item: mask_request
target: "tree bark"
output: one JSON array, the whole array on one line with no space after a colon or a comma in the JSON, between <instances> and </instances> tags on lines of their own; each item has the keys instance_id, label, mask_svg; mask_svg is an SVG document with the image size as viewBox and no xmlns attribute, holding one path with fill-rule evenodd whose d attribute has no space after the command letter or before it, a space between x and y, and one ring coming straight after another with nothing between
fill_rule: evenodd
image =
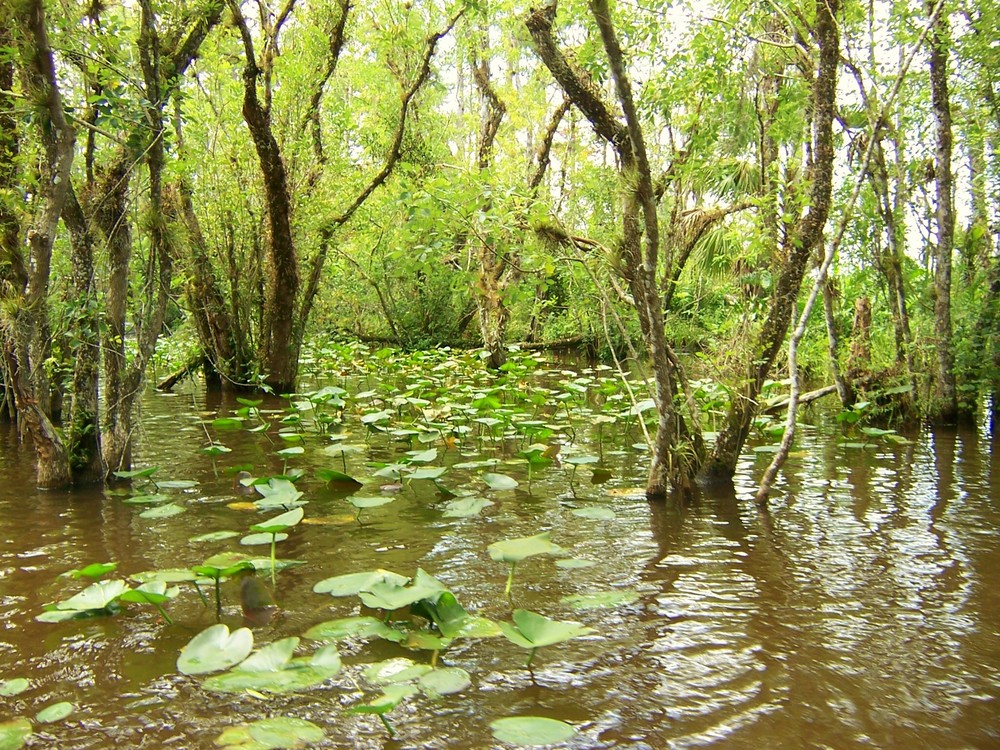
<instances>
[{"instance_id":1,"label":"tree bark","mask_svg":"<svg viewBox=\"0 0 1000 750\"><path fill-rule=\"evenodd\" d=\"M792 229L787 257L782 266L765 322L759 334L743 385L734 395L722 430L701 472L706 481L730 481L758 408L757 400L787 333L808 261L821 240L831 201L834 153L832 126L835 112L836 86L839 61L839 31L836 18L840 0L817 0L814 32L819 46L819 61L812 89L812 157L807 177L811 184L807 209Z\"/></svg>"},{"instance_id":2,"label":"tree bark","mask_svg":"<svg viewBox=\"0 0 1000 750\"><path fill-rule=\"evenodd\" d=\"M954 423L959 415L952 335L951 304L952 263L955 221L952 193L953 185L951 162L953 140L948 77L948 27L946 14L936 15L930 38L930 70L931 100L935 123L936 146L935 151L936 227L936 243L933 250L935 264L934 287L934 323L936 366L933 400L929 414L931 421L940 424Z\"/></svg>"}]
</instances>

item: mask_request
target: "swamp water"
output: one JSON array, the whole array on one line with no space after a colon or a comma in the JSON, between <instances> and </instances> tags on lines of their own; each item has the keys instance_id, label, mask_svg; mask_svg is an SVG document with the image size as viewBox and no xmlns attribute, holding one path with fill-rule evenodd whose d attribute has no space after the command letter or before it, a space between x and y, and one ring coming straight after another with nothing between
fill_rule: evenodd
<instances>
[{"instance_id":1,"label":"swamp water","mask_svg":"<svg viewBox=\"0 0 1000 750\"><path fill-rule=\"evenodd\" d=\"M32 457L6 427L0 437L0 681L27 677L29 689L0 700L0 722L33 716L52 702L71 701L76 710L63 721L34 724L31 748L211 748L224 728L268 717L291 716L315 722L327 735L317 748L500 748L489 723L502 717L532 715L565 720L578 731L568 748L1000 748L1000 442L985 430L923 432L906 444L875 440L867 449L844 447L843 429L821 414L806 415L818 425L803 432L774 494L770 514L757 513L750 498L770 453L747 450L732 491L703 493L686 504L649 504L640 495L648 455L633 446L642 438L606 373L535 369L514 374L498 409L487 400L489 378L467 384L455 364L441 358L377 381L354 376L316 381L346 388L343 423L320 435L312 426L315 410L262 414L272 424L266 436L251 416L240 425L211 422L246 408L237 402L211 403L191 383L174 393L145 395L135 466L158 466L155 481L197 481L193 487L159 489L186 512L159 520L140 516L150 506L125 504L128 493L39 493L33 487ZM240 547L239 538L199 543L190 538L220 529L240 532L277 513L248 510L225 469L246 464L256 477L301 468L305 517L276 548L277 557L304 563L278 572L275 596L281 611L253 629L256 646L302 634L322 621L362 614L358 598L313 593L314 584L332 576L382 568L413 577L418 566L442 581L469 612L503 622L515 607L589 625L592 633L539 649L526 669L527 652L505 638L456 639L436 660L468 671L471 686L437 699L415 694L389 712L394 740L374 715L347 713L380 693L361 673L365 665L399 656L429 664L433 654L383 640L350 638L339 643L344 669L317 687L285 695L213 693L175 667L180 648L217 618L188 584L165 608L174 624L167 624L154 607L127 604L114 616L46 624L35 620L46 603L68 598L88 584L59 574L91 563L117 561L113 579L152 570L193 566L222 551L267 558L269 547ZM486 552L490 543L547 532L568 558L593 561L591 567L560 567L558 557L540 554L517 563L510 600L503 594L509 567ZM437 482L455 492L471 492L494 503L467 517L446 517L447 498L430 479L405 480L408 471L446 467ZM390 503L357 511L349 497L383 497L380 485L398 484L391 469L380 479L373 463L399 463L434 447L434 459L395 471L405 477ZM533 443L562 444L560 462L531 469L516 453ZM222 623L240 628L239 581L222 583ZM315 477L316 468L344 470L366 484L352 495ZM577 610L563 596L618 591L625 603ZM427 433L433 423L463 424L448 442ZM517 488L490 489L485 472L513 477ZM202 451L209 439L232 450L212 459ZM338 457L321 448L345 444L358 449ZM302 432L302 443L280 439L277 430ZM532 407L507 413L514 393ZM274 399L259 408L284 409L289 402ZM311 653L319 644L303 639L298 652ZM466 466L495 457L494 466Z\"/></svg>"}]
</instances>

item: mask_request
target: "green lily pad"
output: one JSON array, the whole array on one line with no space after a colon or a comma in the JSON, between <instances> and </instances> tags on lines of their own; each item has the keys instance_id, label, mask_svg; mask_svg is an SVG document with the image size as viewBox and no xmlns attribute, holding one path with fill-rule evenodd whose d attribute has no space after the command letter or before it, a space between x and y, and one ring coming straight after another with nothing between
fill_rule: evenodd
<instances>
[{"instance_id":1,"label":"green lily pad","mask_svg":"<svg viewBox=\"0 0 1000 750\"><path fill-rule=\"evenodd\" d=\"M229 628L224 624L219 623L202 631L184 646L177 661L177 668L182 674L191 675L203 674L227 669L244 660L251 652L253 645L253 633L247 628L241 628L230 634Z\"/></svg>"},{"instance_id":2,"label":"green lily pad","mask_svg":"<svg viewBox=\"0 0 1000 750\"><path fill-rule=\"evenodd\" d=\"M411 480L429 479L434 480L439 478L448 471L446 467L422 467L411 473L407 478Z\"/></svg>"},{"instance_id":3,"label":"green lily pad","mask_svg":"<svg viewBox=\"0 0 1000 750\"><path fill-rule=\"evenodd\" d=\"M130 497L122 500L122 504L133 505L154 505L166 502L169 500L169 496L165 494L148 494L146 495L142 495Z\"/></svg>"},{"instance_id":4,"label":"green lily pad","mask_svg":"<svg viewBox=\"0 0 1000 750\"><path fill-rule=\"evenodd\" d=\"M485 498L472 496L458 499L448 502L445 506L445 510L443 514L446 517L471 517L477 515L485 508L496 504Z\"/></svg>"},{"instance_id":5,"label":"green lily pad","mask_svg":"<svg viewBox=\"0 0 1000 750\"><path fill-rule=\"evenodd\" d=\"M493 560L508 562L518 562L528 557L541 554L557 554L563 550L558 546L550 541L550 532L544 532L530 537L516 538L493 543L488 546L487 550Z\"/></svg>"},{"instance_id":6,"label":"green lily pad","mask_svg":"<svg viewBox=\"0 0 1000 750\"><path fill-rule=\"evenodd\" d=\"M354 596L380 582L385 582L404 585L410 580L406 577L386 570L379 569L374 571L347 574L324 579L314 585L313 591L321 594L326 593L336 597Z\"/></svg>"},{"instance_id":7,"label":"green lily pad","mask_svg":"<svg viewBox=\"0 0 1000 750\"><path fill-rule=\"evenodd\" d=\"M63 575L76 579L83 578L97 579L110 572L114 571L118 566L118 562L108 562L106 563L97 563L91 564L82 568L69 571Z\"/></svg>"},{"instance_id":8,"label":"green lily pad","mask_svg":"<svg viewBox=\"0 0 1000 750\"><path fill-rule=\"evenodd\" d=\"M349 503L360 510L363 509L378 507L392 502L395 498L391 496L374 496L370 497L351 497L347 499Z\"/></svg>"},{"instance_id":9,"label":"green lily pad","mask_svg":"<svg viewBox=\"0 0 1000 750\"><path fill-rule=\"evenodd\" d=\"M240 545L250 546L267 544L268 545L272 543L272 533L256 533L244 536L240 541ZM279 542L283 541L288 538L288 534L281 533L273 535L273 542Z\"/></svg>"},{"instance_id":10,"label":"green lily pad","mask_svg":"<svg viewBox=\"0 0 1000 750\"><path fill-rule=\"evenodd\" d=\"M634 602L640 598L639 591L629 590L614 590L567 596L560 599L561 602L576 610L582 610L613 607Z\"/></svg>"},{"instance_id":11,"label":"green lily pad","mask_svg":"<svg viewBox=\"0 0 1000 750\"><path fill-rule=\"evenodd\" d=\"M157 483L158 487L170 489L189 489L198 485L197 480L169 480L165 481L161 481Z\"/></svg>"},{"instance_id":12,"label":"green lily pad","mask_svg":"<svg viewBox=\"0 0 1000 750\"><path fill-rule=\"evenodd\" d=\"M306 631L304 637L311 640L330 641L336 641L352 637L364 638L375 637L397 642L403 639L403 634L382 621L370 616L355 616L333 620L317 624Z\"/></svg>"},{"instance_id":13,"label":"green lily pad","mask_svg":"<svg viewBox=\"0 0 1000 750\"><path fill-rule=\"evenodd\" d=\"M438 451L436 448L432 448L413 455L409 460L413 463L429 463L435 460L438 455Z\"/></svg>"},{"instance_id":14,"label":"green lily pad","mask_svg":"<svg viewBox=\"0 0 1000 750\"><path fill-rule=\"evenodd\" d=\"M321 742L325 737L324 731L315 724L306 720L293 717L276 717L260 720L244 725L228 728L215 739L215 744L226 750L294 750L310 744Z\"/></svg>"},{"instance_id":15,"label":"green lily pad","mask_svg":"<svg viewBox=\"0 0 1000 750\"><path fill-rule=\"evenodd\" d=\"M142 584L136 588L122 594L119 598L122 601L151 604L161 604L177 596L179 592L179 587L174 587L168 588L166 582L159 580L154 580Z\"/></svg>"},{"instance_id":16,"label":"green lily pad","mask_svg":"<svg viewBox=\"0 0 1000 750\"><path fill-rule=\"evenodd\" d=\"M555 565L560 568L567 569L579 569L591 567L597 564L595 561L579 558L565 558L556 561Z\"/></svg>"},{"instance_id":17,"label":"green lily pad","mask_svg":"<svg viewBox=\"0 0 1000 750\"><path fill-rule=\"evenodd\" d=\"M188 542L195 543L199 543L220 541L239 536L239 532L228 530L221 530L219 531L211 532L189 538Z\"/></svg>"},{"instance_id":18,"label":"green lily pad","mask_svg":"<svg viewBox=\"0 0 1000 750\"><path fill-rule=\"evenodd\" d=\"M413 685L399 684L392 684L386 686L378 697L366 703L354 706L349 709L348 713L374 714L381 715L389 712L405 699L418 693L419 689Z\"/></svg>"},{"instance_id":19,"label":"green lily pad","mask_svg":"<svg viewBox=\"0 0 1000 750\"><path fill-rule=\"evenodd\" d=\"M377 685L388 685L404 683L417 680L433 668L425 664L416 664L412 660L401 657L397 657L369 665L363 672L364 678Z\"/></svg>"},{"instance_id":20,"label":"green lily pad","mask_svg":"<svg viewBox=\"0 0 1000 750\"><path fill-rule=\"evenodd\" d=\"M8 680L0 680L0 697L13 697L27 690L30 686L30 681L25 678L15 678Z\"/></svg>"},{"instance_id":21,"label":"green lily pad","mask_svg":"<svg viewBox=\"0 0 1000 750\"><path fill-rule=\"evenodd\" d=\"M114 471L113 475L118 478L126 479L135 478L147 478L153 475L159 468L158 466L144 468L142 469L119 471Z\"/></svg>"},{"instance_id":22,"label":"green lily pad","mask_svg":"<svg viewBox=\"0 0 1000 750\"><path fill-rule=\"evenodd\" d=\"M526 610L515 610L512 615L513 623L500 622L498 624L506 638L522 648L533 649L559 643L594 632L593 628L588 627L578 622L553 620L537 613Z\"/></svg>"},{"instance_id":23,"label":"green lily pad","mask_svg":"<svg viewBox=\"0 0 1000 750\"><path fill-rule=\"evenodd\" d=\"M500 491L507 490L511 490L519 486L518 482L510 476L503 474L487 472L482 475L483 481L487 484L490 489Z\"/></svg>"},{"instance_id":24,"label":"green lily pad","mask_svg":"<svg viewBox=\"0 0 1000 750\"><path fill-rule=\"evenodd\" d=\"M520 717L511 717L495 720L490 725L494 737L499 741L519 746L541 746L565 742L574 738L578 732L570 725L561 721L543 717L524 716Z\"/></svg>"},{"instance_id":25,"label":"green lily pad","mask_svg":"<svg viewBox=\"0 0 1000 750\"><path fill-rule=\"evenodd\" d=\"M320 479L329 484L335 484L360 487L363 483L347 474L342 472L330 469L320 469L315 472ZM333 447L338 447L342 448L347 446L330 446Z\"/></svg>"},{"instance_id":26,"label":"green lily pad","mask_svg":"<svg viewBox=\"0 0 1000 750\"><path fill-rule=\"evenodd\" d=\"M174 503L169 503L151 508L140 513L139 517L147 519L163 519L172 517L187 512L187 508Z\"/></svg>"},{"instance_id":27,"label":"green lily pad","mask_svg":"<svg viewBox=\"0 0 1000 750\"><path fill-rule=\"evenodd\" d=\"M618 518L612 509L602 506L584 506L571 511L573 515L588 519L609 521Z\"/></svg>"},{"instance_id":28,"label":"green lily pad","mask_svg":"<svg viewBox=\"0 0 1000 750\"><path fill-rule=\"evenodd\" d=\"M298 524L302 519L304 515L304 510L299 507L269 519L261 523L251 526L250 530L256 532L261 532L269 534L280 532Z\"/></svg>"},{"instance_id":29,"label":"green lily pad","mask_svg":"<svg viewBox=\"0 0 1000 750\"><path fill-rule=\"evenodd\" d=\"M123 580L111 580L95 582L79 593L64 601L59 602L54 606L58 610L71 611L100 610L105 608L130 588Z\"/></svg>"},{"instance_id":30,"label":"green lily pad","mask_svg":"<svg viewBox=\"0 0 1000 750\"><path fill-rule=\"evenodd\" d=\"M75 706L70 702L65 701L49 705L38 712L35 716L35 720L41 723L54 723L63 720L72 714L75 710Z\"/></svg>"},{"instance_id":31,"label":"green lily pad","mask_svg":"<svg viewBox=\"0 0 1000 750\"><path fill-rule=\"evenodd\" d=\"M23 718L19 718L4 722L0 722L0 750L17 750L25 745L27 740L32 734L32 723L28 720Z\"/></svg>"},{"instance_id":32,"label":"green lily pad","mask_svg":"<svg viewBox=\"0 0 1000 750\"><path fill-rule=\"evenodd\" d=\"M468 672L458 667L444 667L446 668L435 669L420 676L417 682L419 689L429 696L435 697L457 693L471 686L471 678Z\"/></svg>"},{"instance_id":33,"label":"green lily pad","mask_svg":"<svg viewBox=\"0 0 1000 750\"><path fill-rule=\"evenodd\" d=\"M446 587L439 581L421 569L417 569L412 585L406 586L384 581L372 584L368 589L358 593L364 605L372 608L388 610L393 610L408 606L423 599L434 597L445 591Z\"/></svg>"}]
</instances>

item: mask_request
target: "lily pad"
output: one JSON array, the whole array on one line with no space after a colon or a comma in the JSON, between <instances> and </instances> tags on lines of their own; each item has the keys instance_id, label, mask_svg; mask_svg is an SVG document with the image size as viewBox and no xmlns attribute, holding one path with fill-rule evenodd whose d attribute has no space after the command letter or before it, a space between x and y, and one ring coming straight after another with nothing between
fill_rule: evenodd
<instances>
[{"instance_id":1,"label":"lily pad","mask_svg":"<svg viewBox=\"0 0 1000 750\"><path fill-rule=\"evenodd\" d=\"M240 541L241 545L249 546L271 544L273 539L274 542L280 542L288 539L288 534L280 533L272 535L271 533L256 533L244 536Z\"/></svg>"},{"instance_id":2,"label":"lily pad","mask_svg":"<svg viewBox=\"0 0 1000 750\"><path fill-rule=\"evenodd\" d=\"M443 514L446 517L471 517L477 515L485 508L496 504L485 498L472 496L458 499L448 502L445 506L445 510Z\"/></svg>"},{"instance_id":3,"label":"lily pad","mask_svg":"<svg viewBox=\"0 0 1000 750\"><path fill-rule=\"evenodd\" d=\"M91 564L79 569L71 570L62 575L76 579L83 578L97 579L110 572L114 571L118 566L118 562L108 562L106 563L97 563Z\"/></svg>"},{"instance_id":4,"label":"lily pad","mask_svg":"<svg viewBox=\"0 0 1000 750\"><path fill-rule=\"evenodd\" d=\"M347 499L349 503L360 510L363 509L378 507L392 502L396 498L389 496L373 496L369 497L352 497Z\"/></svg>"},{"instance_id":5,"label":"lily pad","mask_svg":"<svg viewBox=\"0 0 1000 750\"><path fill-rule=\"evenodd\" d=\"M444 667L446 668L435 669L422 675L418 680L417 684L420 690L431 697L435 697L457 693L471 686L471 678L468 672L458 667Z\"/></svg>"},{"instance_id":6,"label":"lily pad","mask_svg":"<svg viewBox=\"0 0 1000 750\"><path fill-rule=\"evenodd\" d=\"M493 560L508 562L518 562L528 557L541 554L555 554L561 552L561 548L550 541L550 532L545 532L529 537L516 538L493 543L488 546L487 550Z\"/></svg>"},{"instance_id":7,"label":"lily pad","mask_svg":"<svg viewBox=\"0 0 1000 750\"><path fill-rule=\"evenodd\" d=\"M56 609L69 611L100 610L105 608L114 601L130 587L122 580L105 581L95 582L79 593L70 598L55 605Z\"/></svg>"},{"instance_id":8,"label":"lily pad","mask_svg":"<svg viewBox=\"0 0 1000 750\"><path fill-rule=\"evenodd\" d=\"M239 532L228 530L221 530L219 531L211 532L189 538L188 542L195 543L211 542L220 541L239 536Z\"/></svg>"},{"instance_id":9,"label":"lily pad","mask_svg":"<svg viewBox=\"0 0 1000 750\"><path fill-rule=\"evenodd\" d=\"M421 569L418 569L411 585L405 586L395 583L382 581L374 584L359 593L360 598L366 606L379 609L393 610L408 606L423 599L433 597L445 591L446 587L439 581Z\"/></svg>"},{"instance_id":10,"label":"lily pad","mask_svg":"<svg viewBox=\"0 0 1000 750\"><path fill-rule=\"evenodd\" d=\"M294 750L310 744L321 742L325 737L324 731L314 723L295 717L275 717L256 721L252 723L228 728L216 738L215 744L226 750Z\"/></svg>"},{"instance_id":11,"label":"lily pad","mask_svg":"<svg viewBox=\"0 0 1000 750\"><path fill-rule=\"evenodd\" d=\"M299 507L269 519L261 523L251 526L250 531L259 532L270 534L283 531L299 523L302 519L304 515L304 510Z\"/></svg>"},{"instance_id":12,"label":"lily pad","mask_svg":"<svg viewBox=\"0 0 1000 750\"><path fill-rule=\"evenodd\" d=\"M385 715L405 699L419 693L418 688L412 685L402 684L390 684L385 687L380 695L369 702L351 707L347 713L355 713Z\"/></svg>"},{"instance_id":13,"label":"lily pad","mask_svg":"<svg viewBox=\"0 0 1000 750\"><path fill-rule=\"evenodd\" d=\"M500 491L507 490L511 490L519 486L518 482L510 476L503 474L487 472L483 474L482 479L487 484L490 489Z\"/></svg>"},{"instance_id":14,"label":"lily pad","mask_svg":"<svg viewBox=\"0 0 1000 750\"><path fill-rule=\"evenodd\" d=\"M534 649L562 642L594 632L593 628L588 627L578 622L568 621L556 621L534 612L526 610L515 610L512 615L513 623L501 622L497 623L506 637L521 648Z\"/></svg>"},{"instance_id":15,"label":"lily pad","mask_svg":"<svg viewBox=\"0 0 1000 750\"><path fill-rule=\"evenodd\" d=\"M35 720L41 723L54 723L63 720L72 714L75 710L75 706L70 702L65 701L49 705L39 711L35 716Z\"/></svg>"},{"instance_id":16,"label":"lily pad","mask_svg":"<svg viewBox=\"0 0 1000 750\"><path fill-rule=\"evenodd\" d=\"M406 577L390 571L379 569L374 571L347 574L324 579L314 585L313 591L321 594L325 593L335 597L355 596L362 591L367 590L373 585L380 582L394 583L398 585L404 585L410 580Z\"/></svg>"},{"instance_id":17,"label":"lily pad","mask_svg":"<svg viewBox=\"0 0 1000 750\"><path fill-rule=\"evenodd\" d=\"M613 607L634 602L638 600L640 596L638 591L630 590L614 590L567 596L560 599L561 602L576 610L582 610Z\"/></svg>"},{"instance_id":18,"label":"lily pad","mask_svg":"<svg viewBox=\"0 0 1000 750\"><path fill-rule=\"evenodd\" d=\"M30 681L25 678L15 678L8 680L0 680L0 697L13 697L27 690L30 686Z\"/></svg>"},{"instance_id":19,"label":"lily pad","mask_svg":"<svg viewBox=\"0 0 1000 750\"><path fill-rule=\"evenodd\" d=\"M404 683L416 680L432 670L431 666L424 664L416 664L412 660L401 657L397 657L369 665L363 672L364 678L377 685L388 685Z\"/></svg>"},{"instance_id":20,"label":"lily pad","mask_svg":"<svg viewBox=\"0 0 1000 750\"><path fill-rule=\"evenodd\" d=\"M187 512L187 508L174 503L166 504L151 508L139 514L140 518L151 519L163 519L172 517Z\"/></svg>"},{"instance_id":21,"label":"lily pad","mask_svg":"<svg viewBox=\"0 0 1000 750\"><path fill-rule=\"evenodd\" d=\"M253 633L247 628L241 628L230 634L229 628L224 624L219 623L204 630L193 638L182 650L177 661L177 668L182 674L191 675L210 673L227 669L244 660L251 652L253 645Z\"/></svg>"},{"instance_id":22,"label":"lily pad","mask_svg":"<svg viewBox=\"0 0 1000 750\"><path fill-rule=\"evenodd\" d=\"M607 521L614 520L618 517L612 509L602 506L584 506L571 511L573 515L584 518L595 520L602 520Z\"/></svg>"},{"instance_id":23,"label":"lily pad","mask_svg":"<svg viewBox=\"0 0 1000 750\"><path fill-rule=\"evenodd\" d=\"M32 725L29 720L22 718L18 718L10 721L0 722L0 750L17 750L25 745L27 740L32 734Z\"/></svg>"},{"instance_id":24,"label":"lily pad","mask_svg":"<svg viewBox=\"0 0 1000 750\"><path fill-rule=\"evenodd\" d=\"M523 716L503 718L493 721L490 725L494 737L499 741L519 746L541 746L565 742L574 738L578 732L570 725L561 721L543 717Z\"/></svg>"},{"instance_id":25,"label":"lily pad","mask_svg":"<svg viewBox=\"0 0 1000 750\"><path fill-rule=\"evenodd\" d=\"M197 480L167 480L163 481L157 482L158 487L170 489L189 489L198 485Z\"/></svg>"},{"instance_id":26,"label":"lily pad","mask_svg":"<svg viewBox=\"0 0 1000 750\"><path fill-rule=\"evenodd\" d=\"M370 616L356 616L327 621L313 626L304 633L304 637L311 640L336 641L352 637L364 638L375 637L398 642L402 640L403 634L382 621Z\"/></svg>"},{"instance_id":27,"label":"lily pad","mask_svg":"<svg viewBox=\"0 0 1000 750\"><path fill-rule=\"evenodd\" d=\"M579 558L565 558L556 561L555 565L560 568L567 569L581 569L591 567L597 564L595 561Z\"/></svg>"}]
</instances>

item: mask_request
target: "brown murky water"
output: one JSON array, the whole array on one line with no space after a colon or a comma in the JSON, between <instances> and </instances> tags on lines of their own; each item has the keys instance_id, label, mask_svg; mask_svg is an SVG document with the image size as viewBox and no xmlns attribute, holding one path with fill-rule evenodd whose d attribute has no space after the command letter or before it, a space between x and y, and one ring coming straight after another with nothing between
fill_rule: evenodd
<instances>
[{"instance_id":1,"label":"brown murky water","mask_svg":"<svg viewBox=\"0 0 1000 750\"><path fill-rule=\"evenodd\" d=\"M347 516L353 509L314 479L305 479L306 514L329 522L296 527L278 555L307 562L278 576L279 617L255 632L258 644L297 634L324 620L358 613L356 601L313 594L312 583L329 576L381 567L411 575L418 565L443 580L469 609L500 620L509 616L503 593L506 570L484 552L490 542L549 529L558 544L599 564L582 570L557 569L547 557L519 564L513 604L563 619L583 620L598 634L540 650L529 673L523 651L502 639L456 643L441 659L472 674L472 688L442 701L415 699L390 714L399 736L391 741L375 718L345 713L362 695L357 665L394 656L429 657L385 642L345 645L345 671L318 690L268 699L210 694L173 666L180 647L215 618L191 592L167 605L176 625L166 625L153 609L132 609L110 618L47 625L33 621L43 605L83 587L58 574L92 562L117 560L120 574L197 564L216 552L239 548L237 540L195 545L190 536L218 529L244 530L260 518L233 508L232 478L214 475L204 454L204 416L219 409L191 391L174 396L150 393L145 400L138 463L162 466L157 478L198 480L192 490L169 490L189 510L176 518L149 522L114 495L39 493L32 489L31 458L8 431L0 433L0 679L28 676L33 688L14 698L0 698L0 723L63 699L75 703L78 711L63 723L37 726L31 748L209 748L225 726L266 716L291 715L313 720L327 731L326 748L493 748L489 721L515 713L563 718L581 732L571 748L1000 748L1000 442L985 431L944 431L914 436L914 444L855 451L838 447L839 428L822 426L803 435L768 515L758 514L748 499L768 457L747 453L733 491L703 495L684 506L651 505L623 490L642 485L643 455L605 444L603 464L615 477L605 484L591 484L584 466L571 489L566 466L537 472L530 495L524 488L492 494L496 504L472 519L445 519L430 482L415 482L390 505L364 511L362 527ZM219 464L254 463L258 473L282 468L264 437L240 432L223 436L232 451ZM620 608L574 612L558 602L563 595L618 587L639 589L640 601ZM351 456L351 471L366 477L365 460L383 460L410 447L373 440L369 453ZM587 520L569 512L582 504L605 504L618 514L614 521ZM242 624L234 581L223 586L226 623ZM472 471L449 473L450 484L475 481ZM511 464L500 469L523 480L523 468ZM440 463L463 461L451 450ZM597 450L580 428L577 440Z\"/></svg>"}]
</instances>

